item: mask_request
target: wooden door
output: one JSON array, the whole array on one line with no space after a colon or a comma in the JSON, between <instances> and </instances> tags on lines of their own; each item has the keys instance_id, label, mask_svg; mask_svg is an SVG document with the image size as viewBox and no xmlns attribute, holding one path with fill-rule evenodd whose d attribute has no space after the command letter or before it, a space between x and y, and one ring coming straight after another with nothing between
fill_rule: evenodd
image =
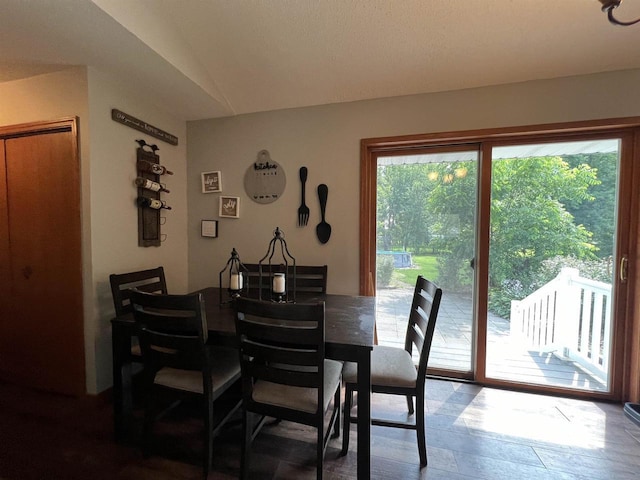
<instances>
[{"instance_id":1,"label":"wooden door","mask_svg":"<svg viewBox=\"0 0 640 480\"><path fill-rule=\"evenodd\" d=\"M38 388L69 394L84 394L86 390L84 353L79 169L75 128L71 127L4 139L4 159L0 183L5 182L6 199L0 202L0 215L6 212L0 231L8 241L1 244L3 260L9 255L9 278L4 280L11 296L7 305L2 308L9 313L0 325L1 331L0 374L10 381Z\"/></svg>"}]
</instances>

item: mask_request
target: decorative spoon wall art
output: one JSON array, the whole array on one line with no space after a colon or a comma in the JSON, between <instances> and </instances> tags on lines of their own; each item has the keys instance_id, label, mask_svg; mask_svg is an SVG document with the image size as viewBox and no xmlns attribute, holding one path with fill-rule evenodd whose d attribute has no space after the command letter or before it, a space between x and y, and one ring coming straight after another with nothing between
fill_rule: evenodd
<instances>
[{"instance_id":1,"label":"decorative spoon wall art","mask_svg":"<svg viewBox=\"0 0 640 480\"><path fill-rule=\"evenodd\" d=\"M326 184L320 184L317 188L318 196L320 204L321 216L321 221L316 227L316 233L319 240L323 244L327 243L331 235L331 225L325 221L325 214L328 195L328 188Z\"/></svg>"}]
</instances>

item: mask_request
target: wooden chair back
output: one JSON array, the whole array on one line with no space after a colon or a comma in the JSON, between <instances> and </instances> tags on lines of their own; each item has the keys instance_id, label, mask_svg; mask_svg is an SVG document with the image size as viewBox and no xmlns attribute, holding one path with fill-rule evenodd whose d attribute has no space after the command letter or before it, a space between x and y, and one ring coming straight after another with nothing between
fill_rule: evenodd
<instances>
[{"instance_id":1,"label":"wooden chair back","mask_svg":"<svg viewBox=\"0 0 640 480\"><path fill-rule=\"evenodd\" d=\"M322 420L324 412L320 406L315 415L302 412L297 413L269 404L262 404L253 397L253 387L256 381L264 381L278 384L317 389L318 395L318 406L322 405L325 349L324 344L324 302L308 304L275 303L243 298L239 298L236 303L236 332L239 344L243 389L243 401L246 408L250 411L277 418L285 418L290 420L313 425Z\"/></svg>"},{"instance_id":2,"label":"wooden chair back","mask_svg":"<svg viewBox=\"0 0 640 480\"><path fill-rule=\"evenodd\" d=\"M155 372L164 367L186 370L202 370L205 382L210 379L210 369L206 345L208 333L204 303L202 294L178 295L158 295L133 289L130 292L131 307L138 329L145 371Z\"/></svg>"},{"instance_id":3,"label":"wooden chair back","mask_svg":"<svg viewBox=\"0 0 640 480\"><path fill-rule=\"evenodd\" d=\"M260 275L259 264L245 264L244 265L247 270L246 274L248 278L249 286L249 290L252 292L256 292L256 297L258 291L260 280ZM269 278L268 273L263 270L262 283L262 292L263 296L268 294L270 290Z\"/></svg>"},{"instance_id":4,"label":"wooden chair back","mask_svg":"<svg viewBox=\"0 0 640 480\"><path fill-rule=\"evenodd\" d=\"M418 367L418 383L424 384L429 356L434 333L442 295L442 290L436 284L420 275L416 281L405 340L405 350L412 354L414 348L419 356Z\"/></svg>"},{"instance_id":5,"label":"wooden chair back","mask_svg":"<svg viewBox=\"0 0 640 480\"><path fill-rule=\"evenodd\" d=\"M136 288L141 291L152 293L168 294L163 266L161 266L156 268L121 274L111 274L109 277L116 316L121 316L132 312L130 300L130 288Z\"/></svg>"},{"instance_id":6,"label":"wooden chair back","mask_svg":"<svg viewBox=\"0 0 640 480\"><path fill-rule=\"evenodd\" d=\"M326 294L327 290L327 283L328 269L327 265L317 266L307 266L301 265L296 267L296 286L297 292L301 292L322 294Z\"/></svg>"},{"instance_id":7,"label":"wooden chair back","mask_svg":"<svg viewBox=\"0 0 640 480\"><path fill-rule=\"evenodd\" d=\"M317 266L296 265L296 293L301 292L305 293L326 294L327 290L327 283L328 269L327 265ZM250 289L257 291L260 281L259 264L244 264L248 271ZM268 266L263 265L262 280L263 298L268 298L268 293L270 290L270 282ZM273 272L284 272L281 266L275 265L271 267ZM287 277L291 278L293 274L290 266Z\"/></svg>"}]
</instances>

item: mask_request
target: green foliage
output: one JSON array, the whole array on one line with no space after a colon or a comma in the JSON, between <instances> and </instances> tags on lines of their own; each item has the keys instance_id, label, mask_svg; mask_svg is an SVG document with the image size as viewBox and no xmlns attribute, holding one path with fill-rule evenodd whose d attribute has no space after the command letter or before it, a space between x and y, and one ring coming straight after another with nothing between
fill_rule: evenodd
<instances>
[{"instance_id":1,"label":"green foliage","mask_svg":"<svg viewBox=\"0 0 640 480\"><path fill-rule=\"evenodd\" d=\"M505 281L517 279L524 285L532 284L543 260L555 256L574 256L585 259L595 257L595 248L590 242L591 234L581 225L576 225L571 214L565 208L564 203L568 198L575 202L594 200L588 193L588 187L596 183L595 172L585 165L572 168L559 157L537 157L533 158L497 160L493 162L493 178L491 218L490 288L501 287Z\"/></svg>"},{"instance_id":2,"label":"green foliage","mask_svg":"<svg viewBox=\"0 0 640 480\"><path fill-rule=\"evenodd\" d=\"M579 263L580 272L604 268L598 259L612 256L614 241L615 196L617 168L617 155L603 154L497 159L492 161L489 288L491 310L507 311L511 300L523 298L545 281L564 262L572 266ZM476 235L477 161L448 162L378 167L377 245L379 249L412 251L415 260L426 253L437 259L437 278L440 285L450 291L470 291L473 283L473 269L469 265L475 254ZM405 280L416 271L408 271ZM396 272L395 276L402 279L403 274Z\"/></svg>"},{"instance_id":3,"label":"green foliage","mask_svg":"<svg viewBox=\"0 0 640 480\"><path fill-rule=\"evenodd\" d=\"M568 257L563 257L557 256L543 261L537 275L534 284L535 289L540 287L558 275L563 267L575 268L580 271L580 276L605 283L613 283L613 261L612 257L594 260L590 260L580 259L572 256Z\"/></svg>"},{"instance_id":4,"label":"green foliage","mask_svg":"<svg viewBox=\"0 0 640 480\"><path fill-rule=\"evenodd\" d=\"M588 230L593 233L592 242L597 249L596 255L600 258L605 258L613 255L615 228L613 220L616 207L616 191L615 187L617 178L617 155L613 153L573 155L564 158L570 166L575 167L584 164L588 164L596 172L598 181L589 187L589 194L594 198L594 202L575 202L569 199L565 202L567 210L574 216L574 223L583 225Z\"/></svg>"},{"instance_id":5,"label":"green foliage","mask_svg":"<svg viewBox=\"0 0 640 480\"><path fill-rule=\"evenodd\" d=\"M377 287L384 287L388 286L391 282L392 277L394 270L394 266L393 257L389 255L378 255L376 258L376 277Z\"/></svg>"},{"instance_id":6,"label":"green foliage","mask_svg":"<svg viewBox=\"0 0 640 480\"><path fill-rule=\"evenodd\" d=\"M519 280L506 280L497 288L491 288L489 296L489 310L495 314L507 318L509 317L511 300L521 300L554 279L565 266L579 270L580 276L605 283L612 283L613 270L612 257L592 260L584 259L579 259L573 256L565 257L560 255L544 260L533 277L533 281L529 284L524 284Z\"/></svg>"},{"instance_id":7,"label":"green foliage","mask_svg":"<svg viewBox=\"0 0 640 480\"><path fill-rule=\"evenodd\" d=\"M432 255L426 255L422 256L416 255L412 255L412 260L413 266L410 268L395 269L394 274L394 279L404 284L414 286L418 275L422 275L427 278L433 281L438 282L439 271L436 256Z\"/></svg>"},{"instance_id":8,"label":"green foliage","mask_svg":"<svg viewBox=\"0 0 640 480\"><path fill-rule=\"evenodd\" d=\"M498 287L489 288L489 303L488 307L491 312L501 317L506 318L510 318L511 304L511 300L519 300L524 298L535 290L533 289L524 287L520 281L516 280L506 280Z\"/></svg>"},{"instance_id":9,"label":"green foliage","mask_svg":"<svg viewBox=\"0 0 640 480\"><path fill-rule=\"evenodd\" d=\"M429 226L431 222L426 207L426 200L429 195L430 186L425 175L425 165L405 165L397 167L378 167L377 242L377 250L397 250L418 252L428 244L430 236Z\"/></svg>"}]
</instances>

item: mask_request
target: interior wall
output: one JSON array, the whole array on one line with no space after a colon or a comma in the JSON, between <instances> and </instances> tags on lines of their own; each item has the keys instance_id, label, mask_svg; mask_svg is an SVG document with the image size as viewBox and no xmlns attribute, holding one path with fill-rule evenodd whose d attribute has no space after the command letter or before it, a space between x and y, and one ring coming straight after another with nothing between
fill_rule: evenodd
<instances>
[{"instance_id":1,"label":"interior wall","mask_svg":"<svg viewBox=\"0 0 640 480\"><path fill-rule=\"evenodd\" d=\"M125 84L87 67L75 67L63 71L0 84L1 107L0 112L0 125L11 125L74 116L78 117L82 187L82 230L85 336L85 361L88 393L98 393L112 386L111 320L114 312L108 280L109 273L118 273L164 265L170 291L186 294L188 278L187 252L186 143L186 122L167 113L160 100L144 99L128 90ZM147 143L159 145L160 162L175 173L163 179L171 193L163 195L173 210L162 213L167 222L160 229L167 237L160 247L138 248L135 170L137 139L143 138ZM173 146L113 121L110 114L114 107L178 137L179 145Z\"/></svg>"},{"instance_id":2,"label":"interior wall","mask_svg":"<svg viewBox=\"0 0 640 480\"><path fill-rule=\"evenodd\" d=\"M173 116L162 108L161 99L144 99L128 90L126 85L94 69L89 67L89 102L91 133L91 162L90 169L91 195L92 277L93 299L88 328L92 328L95 353L95 391L100 392L112 385L111 319L114 312L108 277L112 274L164 266L168 288L171 293L187 293L188 270L187 257L188 244L187 236L186 155L186 122ZM161 211L161 233L164 240L159 247L138 247L138 210L135 204L137 189L135 185L137 139L144 139L146 143L158 145L159 162L175 174L162 176L160 180L171 191L160 196L173 209ZM178 137L178 145L174 146L112 120L111 115L113 107Z\"/></svg>"},{"instance_id":3,"label":"interior wall","mask_svg":"<svg viewBox=\"0 0 640 480\"><path fill-rule=\"evenodd\" d=\"M409 96L244 115L235 117L188 122L189 272L189 288L193 289L215 284L232 248L236 248L244 262L255 263L264 255L273 230L277 225L284 230L290 249L298 264L328 264L328 292L357 295L359 288L359 185L360 139L368 138L539 124L640 115L640 70L624 71L439 93ZM272 158L284 167L287 179L286 191L278 201L267 205L255 203L244 193L243 180L246 170L256 159L257 151L268 149ZM239 219L218 218L218 194L200 194L200 171L221 170L224 194L241 198ZM316 186L326 182L329 190L326 220L333 226L329 243L322 244L316 239L315 228L320 219ZM300 201L300 184L298 172L300 166L308 166L307 201L312 213L307 227L296 227L296 214ZM201 219L219 219L219 238L214 239L200 237Z\"/></svg>"},{"instance_id":4,"label":"interior wall","mask_svg":"<svg viewBox=\"0 0 640 480\"><path fill-rule=\"evenodd\" d=\"M83 300L85 325L85 364L87 384L87 391L91 391L90 386L95 383L95 370L93 342L87 328L89 325L88 306L92 301L91 290L91 241L89 202L90 191L89 186L89 121L87 95L88 89L87 71L85 67L72 67L61 71L9 82L0 83L0 98L2 98L2 107L0 111L0 125L4 126L58 119L65 117L78 117L80 160L82 219ZM63 188L63 185L58 185L53 188Z\"/></svg>"}]
</instances>

